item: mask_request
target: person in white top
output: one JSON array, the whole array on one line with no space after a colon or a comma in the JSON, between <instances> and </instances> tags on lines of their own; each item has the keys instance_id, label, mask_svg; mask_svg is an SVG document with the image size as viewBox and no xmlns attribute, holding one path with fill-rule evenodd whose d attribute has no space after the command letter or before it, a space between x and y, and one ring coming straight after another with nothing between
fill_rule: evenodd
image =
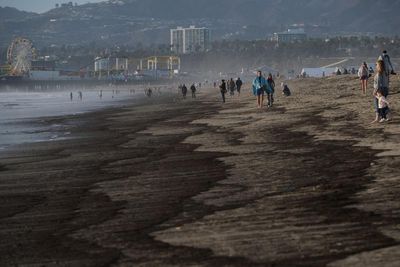
<instances>
[{"instance_id":1,"label":"person in white top","mask_svg":"<svg viewBox=\"0 0 400 267\"><path fill-rule=\"evenodd\" d=\"M378 89L376 92L375 97L377 98L378 102L378 112L381 119L379 122L383 122L388 121L387 115L389 111L389 103L383 93L381 89Z\"/></svg>"}]
</instances>

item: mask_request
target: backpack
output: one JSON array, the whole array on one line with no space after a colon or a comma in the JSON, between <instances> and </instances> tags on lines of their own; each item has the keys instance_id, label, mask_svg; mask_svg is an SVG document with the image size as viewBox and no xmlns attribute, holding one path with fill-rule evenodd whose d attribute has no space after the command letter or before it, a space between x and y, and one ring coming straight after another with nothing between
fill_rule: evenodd
<instances>
[{"instance_id":1,"label":"backpack","mask_svg":"<svg viewBox=\"0 0 400 267\"><path fill-rule=\"evenodd\" d=\"M368 71L364 66L360 67L359 72L360 79L362 77L364 77L368 76Z\"/></svg>"}]
</instances>

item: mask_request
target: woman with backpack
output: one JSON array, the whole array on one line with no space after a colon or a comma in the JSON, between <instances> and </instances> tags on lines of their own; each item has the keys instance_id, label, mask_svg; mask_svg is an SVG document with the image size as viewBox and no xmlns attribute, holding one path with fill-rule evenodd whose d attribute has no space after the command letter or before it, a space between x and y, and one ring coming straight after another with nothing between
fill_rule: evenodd
<instances>
[{"instance_id":1,"label":"woman with backpack","mask_svg":"<svg viewBox=\"0 0 400 267\"><path fill-rule=\"evenodd\" d=\"M361 83L361 90L365 96L367 93L367 88L369 76L370 75L368 67L366 63L367 62L363 62L363 63L360 67L358 71L358 75L360 79Z\"/></svg>"}]
</instances>

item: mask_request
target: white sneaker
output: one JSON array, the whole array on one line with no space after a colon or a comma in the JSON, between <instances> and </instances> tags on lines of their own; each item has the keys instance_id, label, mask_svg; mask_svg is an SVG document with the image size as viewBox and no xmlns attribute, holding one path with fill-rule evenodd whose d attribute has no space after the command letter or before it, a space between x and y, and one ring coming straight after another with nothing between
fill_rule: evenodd
<instances>
[{"instance_id":1,"label":"white sneaker","mask_svg":"<svg viewBox=\"0 0 400 267\"><path fill-rule=\"evenodd\" d=\"M381 123L385 122L385 119L382 119L378 121Z\"/></svg>"}]
</instances>

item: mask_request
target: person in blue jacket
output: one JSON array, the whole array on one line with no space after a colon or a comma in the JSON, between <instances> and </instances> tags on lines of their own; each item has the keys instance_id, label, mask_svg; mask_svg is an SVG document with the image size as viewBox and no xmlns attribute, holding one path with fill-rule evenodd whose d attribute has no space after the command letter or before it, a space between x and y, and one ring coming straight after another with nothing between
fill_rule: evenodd
<instances>
[{"instance_id":1,"label":"person in blue jacket","mask_svg":"<svg viewBox=\"0 0 400 267\"><path fill-rule=\"evenodd\" d=\"M257 76L254 80L252 85L253 93L256 97L257 95L257 102L258 108L262 108L263 107L264 95L267 85L266 79L262 76L262 72L261 71L257 71Z\"/></svg>"}]
</instances>

